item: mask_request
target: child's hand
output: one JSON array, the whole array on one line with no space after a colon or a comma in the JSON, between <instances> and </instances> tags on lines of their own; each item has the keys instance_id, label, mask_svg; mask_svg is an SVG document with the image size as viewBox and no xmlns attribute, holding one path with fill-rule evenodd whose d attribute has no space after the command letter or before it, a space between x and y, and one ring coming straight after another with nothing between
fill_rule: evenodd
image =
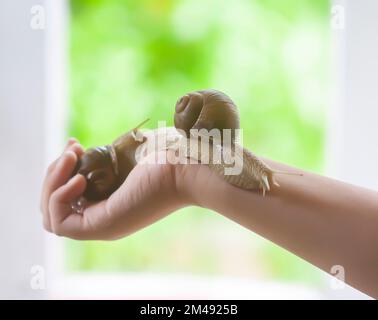
<instances>
[{"instance_id":1,"label":"child's hand","mask_svg":"<svg viewBox=\"0 0 378 320\"><path fill-rule=\"evenodd\" d=\"M121 187L106 200L89 205L82 214L73 213L71 205L84 191L86 187L86 179L81 175L71 176L78 158L82 155L83 149L76 140L70 139L62 156L50 165L43 186L41 207L45 229L58 235L78 239L99 239L108 240L120 238L148 225L191 202L186 195L184 184L180 176L186 176L177 173L180 167L169 164L160 165L154 164L138 164L130 174Z\"/></svg>"}]
</instances>

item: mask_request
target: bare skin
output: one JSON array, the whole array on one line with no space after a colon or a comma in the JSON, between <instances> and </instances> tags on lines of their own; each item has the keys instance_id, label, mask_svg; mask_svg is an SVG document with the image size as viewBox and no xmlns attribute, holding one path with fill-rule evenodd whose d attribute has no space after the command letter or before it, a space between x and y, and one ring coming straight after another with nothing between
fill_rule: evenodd
<instances>
[{"instance_id":1,"label":"bare skin","mask_svg":"<svg viewBox=\"0 0 378 320\"><path fill-rule=\"evenodd\" d=\"M124 237L164 217L180 208L190 205L195 205L211 209L274 242L329 273L333 265L340 265L345 268L346 282L358 289L376 298L378 297L378 192L358 187L311 173L303 172L304 176L276 176L280 187L275 187L263 198L261 193L244 190L228 184L206 166L198 165L164 165L138 164L130 174L122 186L106 200L90 205L81 216L72 212L70 203L84 192L86 182L83 176L77 175L70 179L71 174L78 158L84 151L76 140L70 139L63 154L48 169L42 191L41 207L45 229L58 235L81 240L87 239L110 240ZM293 168L268 160L264 160L273 168L279 170L289 170Z\"/></svg>"}]
</instances>

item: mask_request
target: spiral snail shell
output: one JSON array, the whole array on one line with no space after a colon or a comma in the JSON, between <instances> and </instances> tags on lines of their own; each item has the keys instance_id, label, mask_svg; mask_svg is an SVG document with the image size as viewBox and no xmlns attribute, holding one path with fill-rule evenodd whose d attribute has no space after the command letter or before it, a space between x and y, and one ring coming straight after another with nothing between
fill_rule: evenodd
<instances>
[{"instance_id":1,"label":"spiral snail shell","mask_svg":"<svg viewBox=\"0 0 378 320\"><path fill-rule=\"evenodd\" d=\"M225 94L219 91L210 89L211 90L201 90L189 93L181 97L176 104L174 118L175 127L185 132L188 138L190 135L190 130L194 129L195 130L205 129L209 131L216 129L221 130L228 129L232 130L232 139L235 140L235 130L240 128L239 114L236 106L232 100Z\"/></svg>"}]
</instances>

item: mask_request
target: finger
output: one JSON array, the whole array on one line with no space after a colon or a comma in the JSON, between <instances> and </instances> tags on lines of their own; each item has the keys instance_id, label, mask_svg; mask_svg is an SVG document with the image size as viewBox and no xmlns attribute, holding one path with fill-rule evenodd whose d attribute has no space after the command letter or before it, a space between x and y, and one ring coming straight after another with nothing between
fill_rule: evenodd
<instances>
[{"instance_id":1,"label":"finger","mask_svg":"<svg viewBox=\"0 0 378 320\"><path fill-rule=\"evenodd\" d=\"M47 206L46 201L46 197L49 195L45 193L46 187L46 186L48 179L54 170L61 156L51 164L48 169L47 172L46 176L43 183L42 189L42 193L40 206L41 210L42 213L46 213ZM83 155L84 151L83 147L79 144L75 138L70 138L67 143L63 153L67 151L73 151L78 157L79 158Z\"/></svg>"},{"instance_id":2,"label":"finger","mask_svg":"<svg viewBox=\"0 0 378 320\"><path fill-rule=\"evenodd\" d=\"M72 178L64 185L60 187L52 193L49 204L50 217L51 223L52 231L58 235L67 236L72 230L67 230L66 225L64 221L71 215L79 217L80 218L74 220L77 225L71 225L71 228L77 230L82 228L82 216L77 214L72 213L71 204L84 192L86 185L86 181L83 175L77 174Z\"/></svg>"},{"instance_id":3,"label":"finger","mask_svg":"<svg viewBox=\"0 0 378 320\"><path fill-rule=\"evenodd\" d=\"M77 139L73 138L69 138L64 148L63 149L62 154L70 148L73 144L78 143ZM53 170L55 167L60 158L60 155L58 158L51 163L47 169L47 173L53 171Z\"/></svg>"},{"instance_id":4,"label":"finger","mask_svg":"<svg viewBox=\"0 0 378 320\"><path fill-rule=\"evenodd\" d=\"M79 153L84 152L82 149L82 148L78 142L75 138L69 138L63 150L62 154L64 154L64 152L69 150L71 149L76 153L77 153L76 150L80 151L79 152L78 156L82 155ZM57 166L56 165L61 157L61 155L48 166L44 181L43 182L43 186L45 183L47 178L55 168ZM41 207L40 205L41 211L43 211L43 205L42 207L43 201L43 195L41 198ZM76 146L77 143L80 146ZM41 188L44 189L44 188L45 187ZM80 149L82 150L77 150Z\"/></svg>"},{"instance_id":5,"label":"finger","mask_svg":"<svg viewBox=\"0 0 378 320\"><path fill-rule=\"evenodd\" d=\"M114 228L111 223L112 219L108 216L110 215L106 212L106 200L91 205L85 209L83 215L75 214L68 215L62 223L60 227L61 229L60 231L67 237L79 240L109 240L113 239L111 236Z\"/></svg>"},{"instance_id":6,"label":"finger","mask_svg":"<svg viewBox=\"0 0 378 320\"><path fill-rule=\"evenodd\" d=\"M42 193L42 208L44 220L44 225L51 228L50 216L49 209L49 200L52 193L58 188L62 185L66 183L70 177L75 166L77 161L77 155L73 151L69 150L62 155L53 171L46 177Z\"/></svg>"},{"instance_id":7,"label":"finger","mask_svg":"<svg viewBox=\"0 0 378 320\"><path fill-rule=\"evenodd\" d=\"M75 143L71 145L69 145L71 146L67 149L73 151L78 157L79 158L83 155L84 151L83 147L79 144L81 143Z\"/></svg>"},{"instance_id":8,"label":"finger","mask_svg":"<svg viewBox=\"0 0 378 320\"><path fill-rule=\"evenodd\" d=\"M79 157L84 152L82 147L76 138L69 138L69 139L64 148L62 154L67 151L70 150L74 151ZM60 156L50 164L47 170L47 174L53 171L61 156Z\"/></svg>"},{"instance_id":9,"label":"finger","mask_svg":"<svg viewBox=\"0 0 378 320\"><path fill-rule=\"evenodd\" d=\"M50 221L48 211L48 200L51 193L47 187L49 179L61 157L60 157L52 163L49 168L46 176L43 183L41 200L40 204L40 208L43 215L43 221L44 227L47 231L51 231ZM84 152L83 147L79 144L75 138L70 138L67 143L65 148L65 152L69 151L73 151L77 156L77 157L81 157Z\"/></svg>"}]
</instances>

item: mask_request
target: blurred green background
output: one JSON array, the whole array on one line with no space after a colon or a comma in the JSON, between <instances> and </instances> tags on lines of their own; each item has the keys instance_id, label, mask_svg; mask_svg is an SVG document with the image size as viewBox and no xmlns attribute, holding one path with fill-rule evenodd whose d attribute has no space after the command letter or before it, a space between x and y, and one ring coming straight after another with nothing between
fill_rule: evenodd
<instances>
[{"instance_id":1,"label":"blurred green background","mask_svg":"<svg viewBox=\"0 0 378 320\"><path fill-rule=\"evenodd\" d=\"M71 105L69 135L78 137L85 147L108 143L146 118L151 118L150 126L157 126L157 121L164 120L173 126L173 109L177 98L190 91L205 88L216 88L230 95L238 106L241 114L241 125L244 130L244 145L258 154L320 173L323 167L325 110L328 102L329 60L329 0L139 0L71 0L70 61L71 70L70 79ZM109 243L67 241L66 249L68 271L140 271L197 273L213 275L239 275L251 277L317 283L321 273L305 262L228 220L207 210L191 207L180 211L157 223L125 239Z\"/></svg>"}]
</instances>

